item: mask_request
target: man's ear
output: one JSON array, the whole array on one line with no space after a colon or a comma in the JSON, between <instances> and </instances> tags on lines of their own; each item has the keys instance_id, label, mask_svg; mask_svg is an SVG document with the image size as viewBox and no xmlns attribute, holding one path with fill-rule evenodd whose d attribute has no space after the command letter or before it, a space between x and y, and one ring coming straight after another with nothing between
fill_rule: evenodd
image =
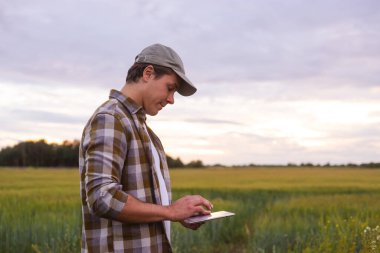
<instances>
[{"instance_id":1,"label":"man's ear","mask_svg":"<svg viewBox=\"0 0 380 253\"><path fill-rule=\"evenodd\" d=\"M154 77L154 67L152 65L148 65L147 68L146 66L143 72L143 76L142 77L144 81L148 81L150 79Z\"/></svg>"}]
</instances>

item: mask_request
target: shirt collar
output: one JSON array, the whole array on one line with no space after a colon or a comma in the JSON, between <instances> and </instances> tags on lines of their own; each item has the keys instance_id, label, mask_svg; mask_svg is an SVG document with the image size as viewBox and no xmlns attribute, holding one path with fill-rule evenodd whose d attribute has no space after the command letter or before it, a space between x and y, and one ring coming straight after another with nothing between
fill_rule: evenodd
<instances>
[{"instance_id":1,"label":"shirt collar","mask_svg":"<svg viewBox=\"0 0 380 253\"><path fill-rule=\"evenodd\" d=\"M109 98L111 99L112 98L117 100L126 107L131 114L136 114L139 119L146 120L146 114L143 108L136 103L136 102L119 91L117 90L112 89L110 92Z\"/></svg>"}]
</instances>

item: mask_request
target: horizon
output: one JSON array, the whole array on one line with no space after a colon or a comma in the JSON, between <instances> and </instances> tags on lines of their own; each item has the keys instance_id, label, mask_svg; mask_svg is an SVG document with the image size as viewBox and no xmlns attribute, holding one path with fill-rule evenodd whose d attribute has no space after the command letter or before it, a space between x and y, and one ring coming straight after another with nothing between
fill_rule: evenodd
<instances>
[{"instance_id":1,"label":"horizon","mask_svg":"<svg viewBox=\"0 0 380 253\"><path fill-rule=\"evenodd\" d=\"M254 167L258 168L263 167L300 167L304 168L311 167L349 167L372 168L380 168L380 161L371 161L364 163L332 163L328 162L324 163L313 163L309 162L299 163L288 162L287 164L257 164L253 163L239 164L231 164L229 165L217 163L211 164L206 164L201 160L196 158L186 163L182 161L181 157L174 157L166 153L166 156L174 160L179 159L185 168L192 168L190 165L191 163L200 161L202 165L200 168L205 168L209 167L213 168L222 167L231 168ZM0 148L0 155L3 149L11 148L15 148L19 144L33 142L31 143L43 142L49 145L53 145L62 146L69 144L76 145L80 146L80 140L65 140L61 143L52 142L50 143L43 139L38 140L26 140L13 145ZM1 167L30 167L30 165L24 166L18 166L8 165L6 166L0 166ZM183 168L181 167L177 167L172 165L171 168ZM61 166L54 166L51 168L59 167L63 167ZM45 165L41 167L46 167Z\"/></svg>"}]
</instances>

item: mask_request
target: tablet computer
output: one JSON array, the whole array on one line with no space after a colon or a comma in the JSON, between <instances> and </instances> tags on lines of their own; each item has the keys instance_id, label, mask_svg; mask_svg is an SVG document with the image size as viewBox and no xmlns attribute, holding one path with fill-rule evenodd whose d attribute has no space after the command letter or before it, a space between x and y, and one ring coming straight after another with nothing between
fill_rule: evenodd
<instances>
[{"instance_id":1,"label":"tablet computer","mask_svg":"<svg viewBox=\"0 0 380 253\"><path fill-rule=\"evenodd\" d=\"M216 219L223 218L235 215L235 213L233 213L225 211L217 211L219 212L215 212L208 214L210 215L204 215L194 216L184 220L185 223L191 224L203 222Z\"/></svg>"}]
</instances>

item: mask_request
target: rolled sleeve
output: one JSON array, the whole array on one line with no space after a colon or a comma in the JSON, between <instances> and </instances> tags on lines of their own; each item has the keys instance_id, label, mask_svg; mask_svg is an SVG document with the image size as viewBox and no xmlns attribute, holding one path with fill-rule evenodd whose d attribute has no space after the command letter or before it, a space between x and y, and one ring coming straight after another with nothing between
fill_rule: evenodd
<instances>
[{"instance_id":1,"label":"rolled sleeve","mask_svg":"<svg viewBox=\"0 0 380 253\"><path fill-rule=\"evenodd\" d=\"M127 153L127 137L121 121L113 114L102 113L96 115L92 120L85 139L87 143L85 165L86 170L85 177L86 201L91 213L104 218L115 219L122 210L127 200L128 196L122 189L121 178L124 165L124 159Z\"/></svg>"}]
</instances>

